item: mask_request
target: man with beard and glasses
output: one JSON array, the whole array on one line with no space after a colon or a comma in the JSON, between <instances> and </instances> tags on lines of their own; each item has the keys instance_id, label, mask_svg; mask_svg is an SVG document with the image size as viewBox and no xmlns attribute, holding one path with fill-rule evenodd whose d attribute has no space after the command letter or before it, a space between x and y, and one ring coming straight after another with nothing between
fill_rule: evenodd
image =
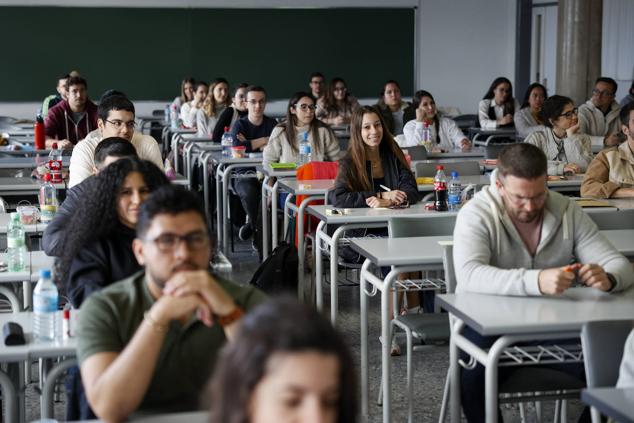
<instances>
[{"instance_id":1,"label":"man with beard and glasses","mask_svg":"<svg viewBox=\"0 0 634 423\"><path fill-rule=\"evenodd\" d=\"M137 225L137 237L133 243L134 254L144 270L89 297L82 306L79 320L77 353L88 401L98 417L105 421L122 421L137 410L143 413L179 412L197 409L200 395L208 378L219 349L234 337L242 315L264 300L264 294L249 286L242 286L216 276L209 271L211 251L210 238L203 210L196 195L176 186L165 186L152 193L142 205Z\"/></svg>"},{"instance_id":2,"label":"man with beard and glasses","mask_svg":"<svg viewBox=\"0 0 634 423\"><path fill-rule=\"evenodd\" d=\"M569 289L575 280L591 289L611 292L623 290L633 284L631 264L609 242L599 231L596 225L573 200L547 188L547 158L539 148L526 143L507 146L499 155L497 170L492 176L493 184L484 188L459 211L454 232L454 259L458 293L467 292L486 294L522 296L557 295ZM465 414L469 422L484 421L484 368L478 364L473 370L462 370L461 395ZM483 348L490 347L497 338L482 336L467 326L462 334ZM559 369L577 376L583 377L583 364ZM500 368L500 382L511 376L512 372L507 368Z\"/></svg>"}]
</instances>

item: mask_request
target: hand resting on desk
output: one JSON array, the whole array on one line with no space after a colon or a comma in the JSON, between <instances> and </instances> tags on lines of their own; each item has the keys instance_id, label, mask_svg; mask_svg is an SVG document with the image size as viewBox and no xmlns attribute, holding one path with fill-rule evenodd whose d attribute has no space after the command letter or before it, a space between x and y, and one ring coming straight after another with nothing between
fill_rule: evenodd
<instances>
[{"instance_id":1,"label":"hand resting on desk","mask_svg":"<svg viewBox=\"0 0 634 423\"><path fill-rule=\"evenodd\" d=\"M541 270L538 276L538 281L539 289L542 294L548 294L552 295L561 294L572 286L574 280L577 276L580 282L589 287L598 289L602 291L608 291L612 289L612 283L603 268L596 264L584 264L586 265L568 266ZM575 276L575 270L579 273Z\"/></svg>"}]
</instances>

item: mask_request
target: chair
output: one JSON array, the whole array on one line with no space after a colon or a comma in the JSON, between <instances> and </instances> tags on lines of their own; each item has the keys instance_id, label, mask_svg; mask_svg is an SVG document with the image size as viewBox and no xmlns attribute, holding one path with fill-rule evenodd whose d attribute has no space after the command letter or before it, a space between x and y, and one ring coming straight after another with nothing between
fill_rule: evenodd
<instances>
[{"instance_id":1,"label":"chair","mask_svg":"<svg viewBox=\"0 0 634 423\"><path fill-rule=\"evenodd\" d=\"M474 114L464 114L455 117L453 119L458 127L463 131L467 130L471 127L479 126L478 115Z\"/></svg>"},{"instance_id":2,"label":"chair","mask_svg":"<svg viewBox=\"0 0 634 423\"><path fill-rule=\"evenodd\" d=\"M427 151L425 147L421 145L420 146L416 146L403 148L403 153L407 152L410 156L412 161L416 161L427 160Z\"/></svg>"},{"instance_id":3,"label":"chair","mask_svg":"<svg viewBox=\"0 0 634 423\"><path fill-rule=\"evenodd\" d=\"M552 391L556 391L557 405L555 409L555 416L560 415L561 421L566 422L565 416L566 410L565 403L560 406L560 402L566 398L578 398L578 393L584 386L583 382L564 372L547 368L531 367L521 367L514 371L513 376L499 386L499 394L509 397L500 399L500 403L519 402L521 416L524 421L523 403L528 399L540 399L540 394L546 399L553 399ZM453 255L453 242L442 243L443 255L443 268L445 276L446 293L454 293L457 285ZM448 369L439 418L439 423L444 423L449 398L450 380L450 369ZM536 405L537 421L541 421L541 407L538 401ZM453 325L453 318L450 314L449 319L450 325Z\"/></svg>"},{"instance_id":4,"label":"chair","mask_svg":"<svg viewBox=\"0 0 634 423\"><path fill-rule=\"evenodd\" d=\"M513 143L488 143L484 148L484 155L485 159L494 160L498 158L501 151L504 147L515 144Z\"/></svg>"},{"instance_id":5,"label":"chair","mask_svg":"<svg viewBox=\"0 0 634 423\"><path fill-rule=\"evenodd\" d=\"M433 177L436 173L436 165L442 164L444 167L445 174L450 175L452 171L457 171L460 176L468 176L479 175L481 174L479 162L475 161L457 161L455 162L445 162L441 163L433 162L420 162L416 163L415 172L416 177Z\"/></svg>"},{"instance_id":6,"label":"chair","mask_svg":"<svg viewBox=\"0 0 634 423\"><path fill-rule=\"evenodd\" d=\"M589 322L583 325L581 333L581 339L584 355L584 363L586 371L587 388L611 387L615 386L618 379L620 365L622 358L625 342L634 325L634 321L628 320L615 321ZM601 422L600 413L593 407L591 413L593 423Z\"/></svg>"}]
</instances>

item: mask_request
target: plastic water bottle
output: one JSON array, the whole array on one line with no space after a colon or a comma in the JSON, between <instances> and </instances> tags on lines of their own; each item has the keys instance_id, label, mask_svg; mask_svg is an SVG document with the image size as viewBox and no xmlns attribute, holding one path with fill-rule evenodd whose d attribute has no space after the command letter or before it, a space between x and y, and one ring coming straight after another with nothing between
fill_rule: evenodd
<instances>
[{"instance_id":1,"label":"plastic water bottle","mask_svg":"<svg viewBox=\"0 0 634 423\"><path fill-rule=\"evenodd\" d=\"M308 130L301 135L301 138L299 144L299 161L298 166L300 166L310 162L312 159L311 145L308 139Z\"/></svg>"},{"instance_id":2,"label":"plastic water bottle","mask_svg":"<svg viewBox=\"0 0 634 423\"><path fill-rule=\"evenodd\" d=\"M448 211L447 190L447 184L446 177L444 173L444 166L439 165L436 166L437 172L435 176L434 183L434 195L435 199L434 204L434 209L437 211Z\"/></svg>"},{"instance_id":3,"label":"plastic water bottle","mask_svg":"<svg viewBox=\"0 0 634 423\"><path fill-rule=\"evenodd\" d=\"M40 188L39 196L40 212L40 218L43 223L52 221L57 210L58 204L57 195L55 186L51 182L51 174L44 174L44 183Z\"/></svg>"},{"instance_id":4,"label":"plastic water bottle","mask_svg":"<svg viewBox=\"0 0 634 423\"><path fill-rule=\"evenodd\" d=\"M428 150L426 151L431 151L432 146L431 137L431 133L428 122L423 122L422 136L421 143Z\"/></svg>"},{"instance_id":5,"label":"plastic water bottle","mask_svg":"<svg viewBox=\"0 0 634 423\"><path fill-rule=\"evenodd\" d=\"M7 252L8 270L11 272L20 272L25 270L25 258L26 254L25 233L24 228L20 220L19 213L15 212L10 214L10 221L7 230Z\"/></svg>"},{"instance_id":6,"label":"plastic water bottle","mask_svg":"<svg viewBox=\"0 0 634 423\"><path fill-rule=\"evenodd\" d=\"M40 277L36 286L33 292L33 314L34 318L33 325L33 329L34 337L39 340L54 340L56 333L56 317L58 309L58 303L59 297L57 288L51 279L51 271L43 268L40 272Z\"/></svg>"},{"instance_id":7,"label":"plastic water bottle","mask_svg":"<svg viewBox=\"0 0 634 423\"><path fill-rule=\"evenodd\" d=\"M225 126L224 128L224 132L221 138L222 154L223 157L230 157L231 155L231 148L233 144L233 138L230 133L229 130L229 126Z\"/></svg>"},{"instance_id":8,"label":"plastic water bottle","mask_svg":"<svg viewBox=\"0 0 634 423\"><path fill-rule=\"evenodd\" d=\"M51 176L51 183L62 183L62 150L59 148L57 143L53 143L51 152L49 154L49 168Z\"/></svg>"},{"instance_id":9,"label":"plastic water bottle","mask_svg":"<svg viewBox=\"0 0 634 423\"><path fill-rule=\"evenodd\" d=\"M170 114L170 125L172 129L177 129L179 125L179 121L178 112L176 105L172 105L171 107Z\"/></svg>"},{"instance_id":10,"label":"plastic water bottle","mask_svg":"<svg viewBox=\"0 0 634 423\"><path fill-rule=\"evenodd\" d=\"M459 178L458 172L452 170L451 177L448 188L448 209L451 211L455 211L459 210L461 203L461 199L462 189L461 182Z\"/></svg>"}]
</instances>

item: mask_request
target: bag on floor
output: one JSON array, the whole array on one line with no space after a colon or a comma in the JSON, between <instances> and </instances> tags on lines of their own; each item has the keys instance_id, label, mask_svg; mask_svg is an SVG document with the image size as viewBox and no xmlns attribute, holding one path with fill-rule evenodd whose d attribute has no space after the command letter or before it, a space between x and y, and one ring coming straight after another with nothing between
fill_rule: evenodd
<instances>
[{"instance_id":1,"label":"bag on floor","mask_svg":"<svg viewBox=\"0 0 634 423\"><path fill-rule=\"evenodd\" d=\"M285 241L279 244L258 268L249 283L253 285L268 294L278 294L285 293L297 295L298 275L298 255L296 247Z\"/></svg>"}]
</instances>

